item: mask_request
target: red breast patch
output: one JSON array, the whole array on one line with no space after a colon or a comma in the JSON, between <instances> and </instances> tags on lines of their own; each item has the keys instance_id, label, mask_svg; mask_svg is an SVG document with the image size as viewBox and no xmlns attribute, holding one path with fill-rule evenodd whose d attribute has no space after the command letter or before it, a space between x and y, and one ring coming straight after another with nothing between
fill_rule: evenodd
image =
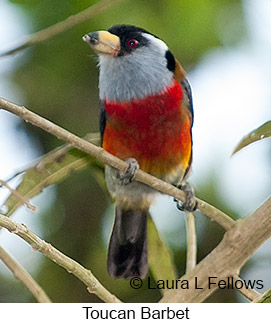
<instances>
[{"instance_id":1,"label":"red breast patch","mask_svg":"<svg viewBox=\"0 0 271 323\"><path fill-rule=\"evenodd\" d=\"M191 124L187 109L182 109L182 102L183 94L181 86L178 82L174 81L172 85L158 95L152 95L143 99L129 101L120 103L105 101L105 107L107 115L107 120L103 142L103 148L114 155L124 160L131 157L135 158L139 163L141 169L156 176L162 177L180 165L184 171L188 165L191 154Z\"/></svg>"}]
</instances>

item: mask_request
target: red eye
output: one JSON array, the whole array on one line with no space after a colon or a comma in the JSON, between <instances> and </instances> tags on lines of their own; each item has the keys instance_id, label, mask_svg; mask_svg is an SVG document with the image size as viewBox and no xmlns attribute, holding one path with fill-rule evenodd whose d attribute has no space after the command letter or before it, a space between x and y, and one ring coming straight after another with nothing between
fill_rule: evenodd
<instances>
[{"instance_id":1,"label":"red eye","mask_svg":"<svg viewBox=\"0 0 271 323\"><path fill-rule=\"evenodd\" d=\"M130 39L130 41L129 39L127 43L130 48L136 48L138 45L138 41L135 39Z\"/></svg>"}]
</instances>

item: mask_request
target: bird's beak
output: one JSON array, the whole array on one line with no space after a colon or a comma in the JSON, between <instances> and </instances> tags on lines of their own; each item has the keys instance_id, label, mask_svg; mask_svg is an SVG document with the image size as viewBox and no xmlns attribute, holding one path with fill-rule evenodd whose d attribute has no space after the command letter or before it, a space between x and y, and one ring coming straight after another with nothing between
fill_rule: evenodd
<instances>
[{"instance_id":1,"label":"bird's beak","mask_svg":"<svg viewBox=\"0 0 271 323\"><path fill-rule=\"evenodd\" d=\"M107 31L97 31L99 32L94 32L87 34L82 37L84 41L88 43L91 48L99 54L111 54L109 55L117 56L120 49L120 41L119 37Z\"/></svg>"}]
</instances>

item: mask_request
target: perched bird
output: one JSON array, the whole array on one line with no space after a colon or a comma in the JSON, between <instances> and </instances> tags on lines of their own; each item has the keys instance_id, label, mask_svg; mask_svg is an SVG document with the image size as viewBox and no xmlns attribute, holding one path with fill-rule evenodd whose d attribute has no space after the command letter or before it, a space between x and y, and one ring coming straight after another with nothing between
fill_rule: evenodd
<instances>
[{"instance_id":1,"label":"perched bird","mask_svg":"<svg viewBox=\"0 0 271 323\"><path fill-rule=\"evenodd\" d=\"M86 34L83 38L98 55L99 63L99 93L101 102L100 117L100 128L103 148L110 153L128 162L129 166L126 172L122 173L110 166L105 166L105 172L107 187L116 203L115 221L110 240L107 265L109 274L115 278L145 277L148 271L147 242L147 216L150 206L158 192L146 185L133 180L138 167L148 173L175 185L182 183L189 173L192 159L192 137L191 130L193 123L193 113L191 89L183 69L165 43L160 39L146 30L130 25L116 25L105 31L94 32ZM193 206L188 200L187 208Z\"/></svg>"}]
</instances>

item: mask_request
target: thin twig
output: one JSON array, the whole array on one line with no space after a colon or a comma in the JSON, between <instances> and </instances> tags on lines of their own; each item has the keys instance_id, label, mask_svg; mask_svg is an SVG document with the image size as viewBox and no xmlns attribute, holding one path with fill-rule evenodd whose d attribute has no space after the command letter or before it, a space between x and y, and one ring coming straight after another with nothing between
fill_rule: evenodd
<instances>
[{"instance_id":1,"label":"thin twig","mask_svg":"<svg viewBox=\"0 0 271 323\"><path fill-rule=\"evenodd\" d=\"M197 239L196 232L195 217L193 213L194 212L190 212L186 211L186 223L187 241L187 245L186 266L186 273L187 273L193 269L196 265L197 255Z\"/></svg>"},{"instance_id":2,"label":"thin twig","mask_svg":"<svg viewBox=\"0 0 271 323\"><path fill-rule=\"evenodd\" d=\"M29 200L25 197L20 194L17 190L10 187L5 181L1 180L0 181L0 187L3 186L7 188L11 193L13 195L17 198L20 203L25 205L29 210L33 211L33 212L37 210L37 207L31 204Z\"/></svg>"},{"instance_id":3,"label":"thin twig","mask_svg":"<svg viewBox=\"0 0 271 323\"><path fill-rule=\"evenodd\" d=\"M19 279L29 290L37 300L38 302L43 303L51 303L50 299L45 292L38 284L28 272L19 264L1 247L0 248L0 260L7 266L17 279Z\"/></svg>"},{"instance_id":4,"label":"thin twig","mask_svg":"<svg viewBox=\"0 0 271 323\"><path fill-rule=\"evenodd\" d=\"M59 34L64 32L81 23L105 11L109 7L124 0L103 0L76 14L71 16L64 20L48 27L38 32L32 34L28 36L17 45L12 48L13 49L8 50L0 55L0 57L7 56L15 53L21 50L45 41Z\"/></svg>"},{"instance_id":5,"label":"thin twig","mask_svg":"<svg viewBox=\"0 0 271 323\"><path fill-rule=\"evenodd\" d=\"M116 303L122 302L118 298L110 293L96 278L91 271L85 268L81 265L72 259L68 257L55 248L50 244L41 239L24 225L20 225L11 220L7 217L1 214L0 215L0 226L2 226L9 230L12 233L14 233L19 236L32 246L33 250L39 251L47 257L56 263L60 266L67 270L68 273L71 273L84 283L87 287L88 291L97 295L101 299L105 302Z\"/></svg>"},{"instance_id":6,"label":"thin twig","mask_svg":"<svg viewBox=\"0 0 271 323\"><path fill-rule=\"evenodd\" d=\"M109 153L100 147L98 147L85 140L58 126L44 118L28 110L24 107L21 107L2 98L0 98L0 108L15 114L19 116L28 122L50 133L60 139L85 152L97 158L102 162L107 164L122 171L126 170L129 164ZM139 181L161 192L172 196L181 201L185 201L185 196L184 192L170 184L140 170L138 170L135 180ZM231 229L236 222L226 214L205 202L196 198L198 209L202 211L206 215L221 225L226 230Z\"/></svg>"},{"instance_id":7,"label":"thin twig","mask_svg":"<svg viewBox=\"0 0 271 323\"><path fill-rule=\"evenodd\" d=\"M257 299L261 296L261 294L254 290L250 288L246 288L243 283L243 287L241 288L235 289L238 291L245 297L251 301L255 301ZM238 275L234 275L232 276L234 280L235 281L242 281L242 280Z\"/></svg>"}]
</instances>

